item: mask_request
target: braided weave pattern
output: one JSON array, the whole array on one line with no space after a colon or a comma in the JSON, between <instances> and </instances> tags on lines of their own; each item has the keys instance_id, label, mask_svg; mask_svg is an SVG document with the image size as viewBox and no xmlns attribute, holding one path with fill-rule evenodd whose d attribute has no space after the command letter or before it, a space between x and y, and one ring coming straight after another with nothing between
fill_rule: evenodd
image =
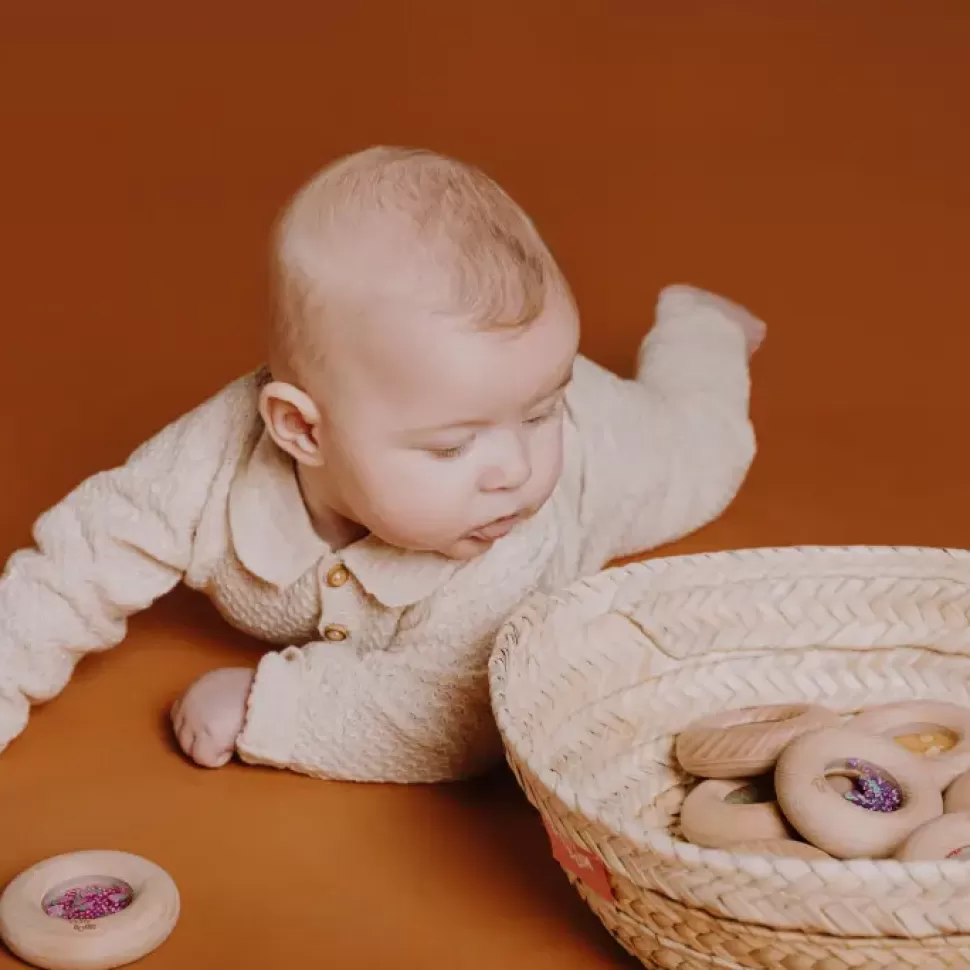
<instances>
[{"instance_id":1,"label":"braided weave pattern","mask_svg":"<svg viewBox=\"0 0 970 970\"><path fill-rule=\"evenodd\" d=\"M970 968L970 866L958 861L904 864L892 860L818 861L738 855L691 845L678 838L678 815L688 779L673 760L673 739L686 724L710 712L759 704L817 702L848 715L870 704L927 697L970 705L970 552L927 549L797 548L669 558L607 570L556 595L535 595L502 627L490 665L493 705L510 764L528 798L559 837L594 854L606 867L614 899L607 901L575 885L617 940L646 964L668 968L782 968L786 970L841 970L845 968Z\"/></svg>"}]
</instances>

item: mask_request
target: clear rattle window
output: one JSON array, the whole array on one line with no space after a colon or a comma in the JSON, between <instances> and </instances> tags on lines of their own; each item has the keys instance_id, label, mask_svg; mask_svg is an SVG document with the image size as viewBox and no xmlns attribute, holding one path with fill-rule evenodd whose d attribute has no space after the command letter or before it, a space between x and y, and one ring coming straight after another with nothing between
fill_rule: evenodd
<instances>
[{"instance_id":1,"label":"clear rattle window","mask_svg":"<svg viewBox=\"0 0 970 970\"><path fill-rule=\"evenodd\" d=\"M127 908L133 900L134 892L131 886L122 880L111 877L91 876L63 884L50 891L43 899L42 906L47 916L69 920L95 920L118 913Z\"/></svg>"}]
</instances>

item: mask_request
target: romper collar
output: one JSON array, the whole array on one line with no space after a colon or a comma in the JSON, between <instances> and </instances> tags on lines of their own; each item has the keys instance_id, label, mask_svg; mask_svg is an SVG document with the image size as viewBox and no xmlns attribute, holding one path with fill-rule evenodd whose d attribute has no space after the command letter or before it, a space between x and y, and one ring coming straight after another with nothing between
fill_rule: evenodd
<instances>
[{"instance_id":1,"label":"romper collar","mask_svg":"<svg viewBox=\"0 0 970 970\"><path fill-rule=\"evenodd\" d=\"M254 575L279 589L285 589L334 552L315 531L301 493L292 459L276 446L269 434L263 429L252 452L241 464L230 489L228 512L231 539L240 562ZM392 547L371 534L336 553L367 592L389 609L410 606L430 596L459 570L462 563L432 552L415 552Z\"/></svg>"}]
</instances>

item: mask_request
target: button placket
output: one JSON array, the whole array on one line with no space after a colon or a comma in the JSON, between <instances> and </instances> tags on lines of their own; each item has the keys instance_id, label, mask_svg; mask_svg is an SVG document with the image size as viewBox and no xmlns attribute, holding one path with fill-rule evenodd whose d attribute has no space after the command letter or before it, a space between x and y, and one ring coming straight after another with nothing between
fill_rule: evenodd
<instances>
[{"instance_id":1,"label":"button placket","mask_svg":"<svg viewBox=\"0 0 970 970\"><path fill-rule=\"evenodd\" d=\"M352 605L348 600L353 598L352 588L347 586L351 575L344 563L338 562L325 569L325 564L321 564L320 571L321 581L321 610L319 632L323 639L333 643L345 641L350 637L350 619L353 614Z\"/></svg>"}]
</instances>

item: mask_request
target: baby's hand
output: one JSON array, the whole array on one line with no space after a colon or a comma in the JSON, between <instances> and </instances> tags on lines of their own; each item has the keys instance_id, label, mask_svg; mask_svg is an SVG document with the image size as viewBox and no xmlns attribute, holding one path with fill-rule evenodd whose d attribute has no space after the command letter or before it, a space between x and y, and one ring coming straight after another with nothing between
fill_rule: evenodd
<instances>
[{"instance_id":1,"label":"baby's hand","mask_svg":"<svg viewBox=\"0 0 970 970\"><path fill-rule=\"evenodd\" d=\"M678 284L666 287L661 296L660 305L660 313L682 314L702 309L714 309L738 326L745 337L749 357L757 351L766 336L766 325L743 307L724 297L690 286Z\"/></svg>"},{"instance_id":2,"label":"baby's hand","mask_svg":"<svg viewBox=\"0 0 970 970\"><path fill-rule=\"evenodd\" d=\"M255 673L252 668L224 668L212 671L199 678L174 705L171 712L172 723L180 745L184 752L199 765L214 768L223 766L233 757L236 740L241 732L244 724L248 699Z\"/></svg>"}]
</instances>

